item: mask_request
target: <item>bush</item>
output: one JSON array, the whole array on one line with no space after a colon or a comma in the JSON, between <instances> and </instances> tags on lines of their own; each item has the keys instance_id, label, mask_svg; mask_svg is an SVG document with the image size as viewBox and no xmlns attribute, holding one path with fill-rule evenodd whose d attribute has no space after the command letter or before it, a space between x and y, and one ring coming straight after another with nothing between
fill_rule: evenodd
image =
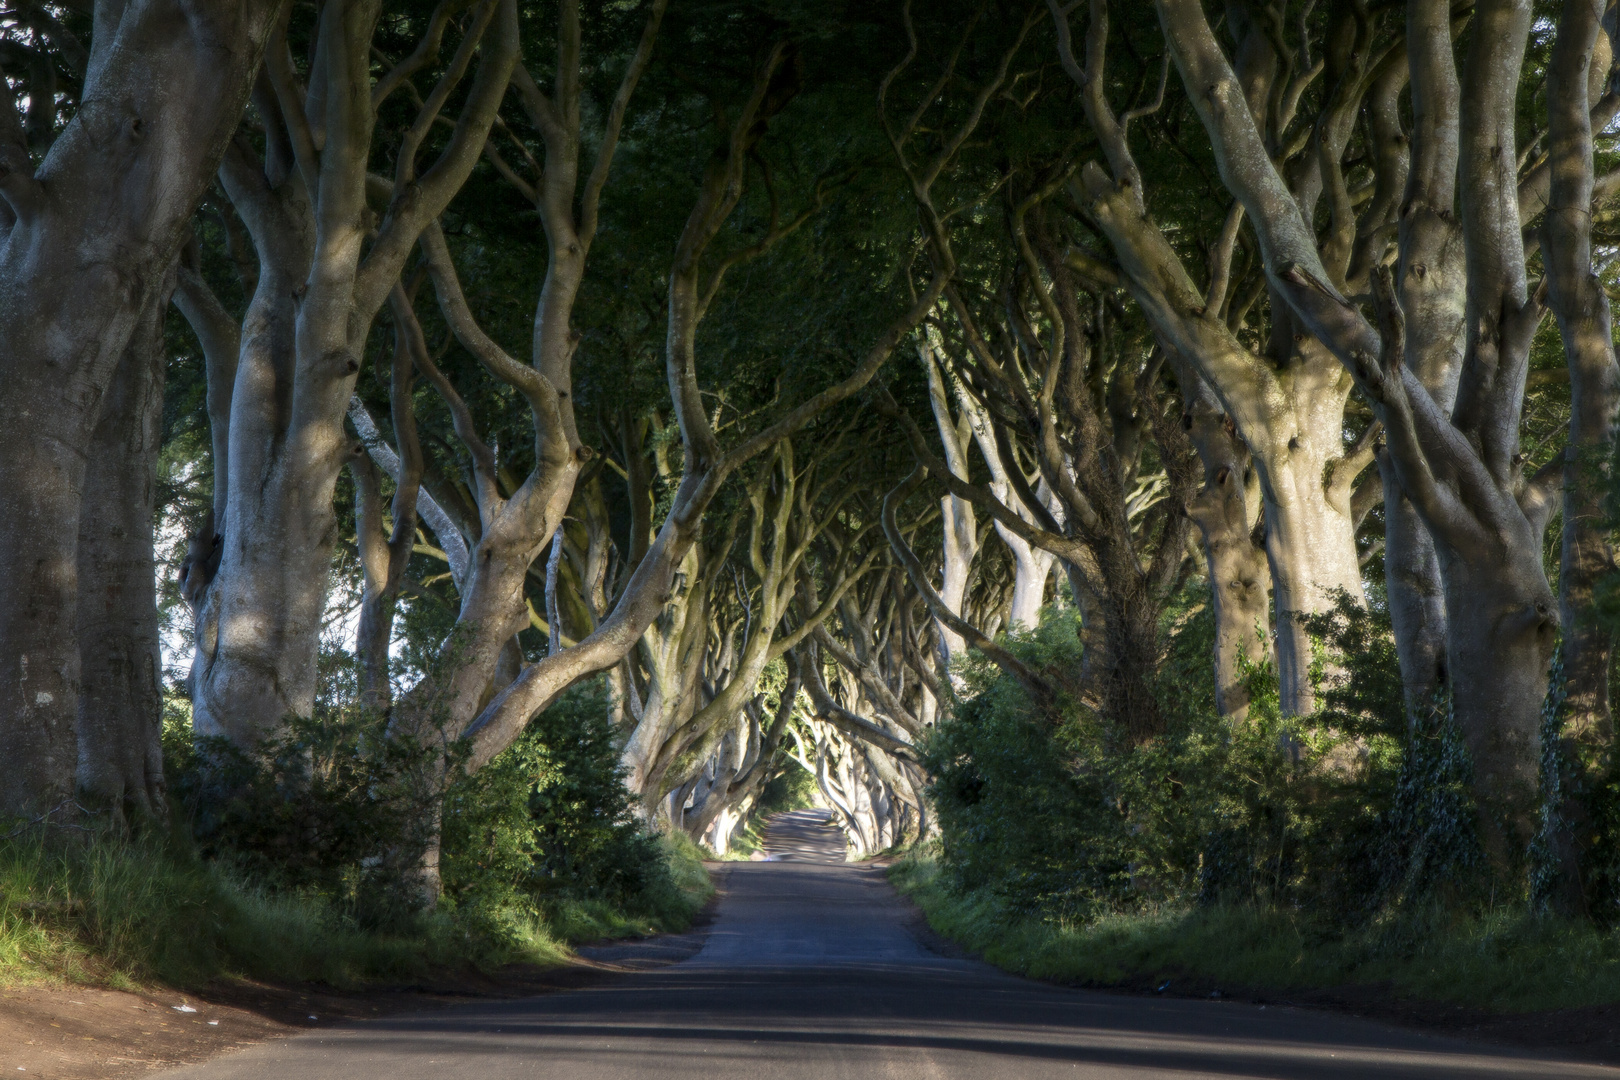
<instances>
[{"instance_id":1,"label":"bush","mask_svg":"<svg viewBox=\"0 0 1620 1080\"><path fill-rule=\"evenodd\" d=\"M446 896L462 910L490 912L514 905L545 917L566 941L683 927L708 894L706 875L698 884L689 867L702 876L701 863L675 841L657 836L640 823L620 765L604 684L596 681L573 688L533 721L522 737L482 770L453 784L445 798L442 867Z\"/></svg>"},{"instance_id":2,"label":"bush","mask_svg":"<svg viewBox=\"0 0 1620 1080\"><path fill-rule=\"evenodd\" d=\"M1113 985L1128 981L1186 989L1187 981L1224 987L1226 991L1383 984L1400 997L1452 1002L1504 1011L1553 1009L1620 1001L1620 939L1587 923L1533 917L1521 909L1467 915L1434 903L1405 911L1399 920L1381 918L1331 933L1301 910L1269 905L1217 903L1107 914L1083 923L1019 913L987 890L964 892L951 888L935 859L915 851L889 871L898 888L919 903L932 927L1009 971L1062 982Z\"/></svg>"},{"instance_id":3,"label":"bush","mask_svg":"<svg viewBox=\"0 0 1620 1080\"><path fill-rule=\"evenodd\" d=\"M1054 710L1034 703L1017 682L980 663L965 666L965 694L924 743L941 833L938 850L941 881L959 894L982 893L1009 911L1081 923L1117 913L1196 905L1256 904L1306 911L1325 926L1365 923L1388 905L1420 905L1439 888L1454 900L1478 897L1468 886L1483 871L1473 839L1466 756L1444 700L1408 724L1386 616L1376 599L1366 610L1342 598L1336 608L1306 625L1319 644L1317 715L1282 717L1270 669L1250 671L1251 705L1242 723L1217 717L1207 674L1213 632L1211 611L1196 588L1167 612L1167 655L1157 685L1166 730L1153 740L1129 744L1109 718L1069 701ZM1081 653L1072 609L1051 608L1036 631L1012 637L1007 645L1033 667L1079 669Z\"/></svg>"},{"instance_id":4,"label":"bush","mask_svg":"<svg viewBox=\"0 0 1620 1080\"><path fill-rule=\"evenodd\" d=\"M437 776L445 769L442 751L411 739L390 738L384 717L358 710L322 707L314 718L295 718L251 755L220 738L192 740L188 725L166 731L166 774L202 857L232 867L243 878L269 890L313 895L341 909L360 927L396 929L407 926L424 905L426 894L415 872L429 846L437 802Z\"/></svg>"},{"instance_id":5,"label":"bush","mask_svg":"<svg viewBox=\"0 0 1620 1080\"><path fill-rule=\"evenodd\" d=\"M324 703L314 719L293 721L251 756L218 739L193 742L184 709L174 708L165 729L166 764L184 838L208 871L274 903L304 904L345 931L423 938L446 932L465 940L464 955L501 956L551 950L551 938L573 941L683 927L712 890L695 855L647 830L633 813L610 727L604 687L595 683L574 688L536 719L514 745L475 775L460 770L460 751L389 737L382 717ZM419 870L437 821L443 903L430 915Z\"/></svg>"}]
</instances>

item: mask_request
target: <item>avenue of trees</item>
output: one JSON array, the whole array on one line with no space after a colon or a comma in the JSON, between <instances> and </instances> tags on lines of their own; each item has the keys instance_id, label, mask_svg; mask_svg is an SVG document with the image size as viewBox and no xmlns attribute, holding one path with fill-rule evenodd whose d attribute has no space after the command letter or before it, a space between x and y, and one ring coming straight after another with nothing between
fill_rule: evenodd
<instances>
[{"instance_id":1,"label":"avenue of trees","mask_svg":"<svg viewBox=\"0 0 1620 1080\"><path fill-rule=\"evenodd\" d=\"M393 813L416 819L398 872L435 894L449 789L517 760L546 710L598 703L637 815L724 852L782 771L804 768L862 855L938 835L965 884L995 876L982 861L1025 864L1042 897L1192 898L1241 882L1330 877L1374 905L1465 864L1491 887L1574 916L1620 916L1620 781L1613 762L1615 444L1620 395L1609 294L1615 282L1620 10L1601 0L882 0L125 0L20 0L0 11L0 420L0 816L45 828L147 830L171 814L163 726L191 725L196 761L281 754L321 723L364 725L404 771ZM1364 855L1381 885L1343 884Z\"/></svg>"}]
</instances>

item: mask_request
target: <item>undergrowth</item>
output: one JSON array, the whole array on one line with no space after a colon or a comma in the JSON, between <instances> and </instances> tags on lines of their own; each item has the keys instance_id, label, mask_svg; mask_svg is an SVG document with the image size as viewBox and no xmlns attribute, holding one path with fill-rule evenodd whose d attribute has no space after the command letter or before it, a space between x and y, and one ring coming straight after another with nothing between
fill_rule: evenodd
<instances>
[{"instance_id":1,"label":"undergrowth","mask_svg":"<svg viewBox=\"0 0 1620 1080\"><path fill-rule=\"evenodd\" d=\"M961 666L964 692L922 743L940 828L940 837L897 864L893 877L923 907L934 927L1008 969L1044 978L1101 983L1191 977L1263 989L1387 983L1400 995L1508 1010L1534 1010L1620 1001L1620 936L1595 901L1590 919L1563 918L1531 883L1555 870L1548 842L1503 867L1486 861L1478 837L1470 756L1445 692L1407 712L1386 608L1375 588L1365 608L1342 596L1333 609L1304 622L1316 646L1316 711L1306 717L1283 714L1269 665L1248 672L1248 713L1239 720L1218 716L1206 677L1214 627L1206 600L1192 590L1168 612L1164 662L1155 676L1162 724L1149 738L1126 739L1108 718L1071 701L1038 702L996 669L972 658ZM1600 798L1607 765L1548 761L1546 776L1585 783L1572 794L1544 781L1549 802L1584 812L1595 850L1607 843L1614 816ZM1006 645L1035 669L1078 669L1081 654L1071 611L1054 607L1035 631L1009 638ZM1559 745L1557 694L1549 700L1545 741ZM1602 875L1591 876L1587 895L1601 900Z\"/></svg>"},{"instance_id":2,"label":"undergrowth","mask_svg":"<svg viewBox=\"0 0 1620 1080\"><path fill-rule=\"evenodd\" d=\"M1052 981L1112 985L1148 978L1158 983L1190 977L1226 983L1229 988L1282 990L1386 983L1402 998L1456 1003L1505 1012L1545 1010L1620 1001L1620 939L1585 922L1534 916L1521 907L1482 914L1461 914L1438 907L1394 921L1376 920L1343 935L1297 911L1250 904L1188 905L1105 915L1085 922L1057 920L1015 911L988 889L959 893L947 887L934 856L914 851L890 868L891 880L921 907L933 928L1006 970Z\"/></svg>"},{"instance_id":3,"label":"undergrowth","mask_svg":"<svg viewBox=\"0 0 1620 1080\"><path fill-rule=\"evenodd\" d=\"M495 968L508 963L547 965L565 962L572 944L682 928L713 891L694 846L683 838L660 838L659 849L669 868L671 894L655 910L626 908L597 899L562 899L542 911L517 905L471 911L449 903L387 930L359 926L343 906L313 893L277 891L254 885L229 868L201 859L183 836L131 842L113 835L70 844L48 843L34 834L0 841L0 985L74 982L128 988L154 982L181 987L196 986L222 975L346 986L417 979L438 971Z\"/></svg>"},{"instance_id":4,"label":"undergrowth","mask_svg":"<svg viewBox=\"0 0 1620 1080\"><path fill-rule=\"evenodd\" d=\"M449 913L428 913L390 933L360 928L330 901L311 894L277 892L252 885L225 868L201 860L182 837L131 842L112 835L70 844L50 843L33 834L0 842L0 983L79 982L125 987L150 981L189 987L226 974L277 980L322 982L338 986L416 977L436 968L488 967L511 961L557 963L567 952L548 926L533 921L498 940L472 931Z\"/></svg>"},{"instance_id":5,"label":"undergrowth","mask_svg":"<svg viewBox=\"0 0 1620 1080\"><path fill-rule=\"evenodd\" d=\"M194 986L223 975L346 986L417 979L436 971L564 962L570 944L683 929L713 892L697 846L684 837L653 834L632 814L599 687L584 686L558 700L509 750L471 777L454 770L442 801L441 901L428 911L415 873L423 840L397 819L419 810L423 755L384 738L378 718L343 713L294 724L255 759L214 747L196 753L183 716L165 734L166 765L174 798L167 833L152 825L137 840L109 832L75 839L0 831L0 985L46 982Z\"/></svg>"}]
</instances>

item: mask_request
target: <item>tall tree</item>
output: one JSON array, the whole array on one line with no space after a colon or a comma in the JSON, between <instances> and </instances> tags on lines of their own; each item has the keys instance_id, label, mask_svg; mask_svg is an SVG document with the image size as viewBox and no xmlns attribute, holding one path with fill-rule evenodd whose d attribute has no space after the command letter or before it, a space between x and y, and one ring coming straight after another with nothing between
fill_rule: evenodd
<instances>
[{"instance_id":1,"label":"tall tree","mask_svg":"<svg viewBox=\"0 0 1620 1080\"><path fill-rule=\"evenodd\" d=\"M15 99L0 101L0 360L7 387L0 413L10 430L31 433L0 448L0 488L6 502L4 574L9 583L0 607L0 813L47 817L70 809L79 757L75 730L81 689L77 550L87 465L104 397L141 321L152 318L189 220L237 122L263 48L282 5L264 0L234 3L141 1L97 6L79 109L36 165Z\"/></svg>"},{"instance_id":2,"label":"tall tree","mask_svg":"<svg viewBox=\"0 0 1620 1080\"><path fill-rule=\"evenodd\" d=\"M458 5L445 0L432 12L412 53L372 80L373 35L383 8L379 0L325 7L309 29L312 60L302 79L295 68L285 21L271 45L253 103L267 134L262 154L244 134L234 142L221 168L221 181L252 238L259 262L257 285L245 316L230 398L227 496L222 510L218 572L197 597L197 639L190 685L195 729L251 747L291 717L312 715L315 699L315 662L335 530L332 500L337 478L356 450L343 426L373 320L390 295L418 238L460 189L483 149L518 55L516 0L482 0L468 14L460 43L396 140L392 181L372 176L373 143L380 110L437 57L439 40ZM417 162L452 95L468 80L459 117L430 167Z\"/></svg>"},{"instance_id":3,"label":"tall tree","mask_svg":"<svg viewBox=\"0 0 1620 1080\"><path fill-rule=\"evenodd\" d=\"M1517 93L1531 19L1531 5L1523 0L1490 0L1477 5L1469 29L1466 61L1455 113L1444 111L1448 94L1428 92L1455 80L1449 5L1440 0L1407 5L1407 54L1423 111L1411 137L1412 172L1422 179L1429 161L1455 160L1463 276L1464 347L1456 403L1448 416L1405 357L1406 343L1440 338L1424 320L1450 318L1446 305L1403 305L1395 283L1429 276L1431 267L1416 260L1415 230L1404 238L1395 274L1373 273L1378 327L1345 298L1298 204L1268 158L1234 73L1197 2L1162 0L1158 6L1167 41L1214 148L1223 178L1253 220L1272 287L1352 373L1385 429L1391 467L1436 544L1445 593L1447 670L1458 720L1473 758L1482 832L1494 863L1506 869L1526 847L1534 827L1539 763L1538 725L1556 629L1555 602L1542 566L1541 540L1562 470L1550 469L1527 481L1521 474L1519 428L1531 339L1543 313L1540 297L1530 291L1521 230L1515 128Z\"/></svg>"}]
</instances>

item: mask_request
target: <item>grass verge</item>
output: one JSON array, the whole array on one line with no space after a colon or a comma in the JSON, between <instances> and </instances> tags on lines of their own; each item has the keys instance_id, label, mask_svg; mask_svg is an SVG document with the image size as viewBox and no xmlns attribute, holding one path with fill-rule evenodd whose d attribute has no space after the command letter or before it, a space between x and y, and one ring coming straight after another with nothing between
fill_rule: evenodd
<instances>
[{"instance_id":1,"label":"grass verge","mask_svg":"<svg viewBox=\"0 0 1620 1080\"><path fill-rule=\"evenodd\" d=\"M434 971L488 969L507 963L558 964L568 959L567 943L685 928L713 891L694 844L665 841L670 874L667 885L628 913L594 901L559 901L540 913L508 910L466 918L449 909L426 914L398 932L367 931L321 897L263 891L196 857L177 841L100 838L73 845L45 844L36 835L0 840L0 985L79 982L128 989L151 982L194 988L222 974L285 982L318 982L340 987L418 979Z\"/></svg>"},{"instance_id":2,"label":"grass verge","mask_svg":"<svg viewBox=\"0 0 1620 1080\"><path fill-rule=\"evenodd\" d=\"M1590 925L1508 911L1477 919L1442 913L1410 913L1340 935L1312 925L1297 913L1242 907L1186 909L1110 917L1080 926L1013 912L989 893L955 894L947 888L932 855L914 851L891 866L890 879L921 908L934 930L981 955L986 961L1013 972L1052 981L1106 985L1191 977L1225 982L1233 988L1286 990L1386 983L1402 998L1460 1004L1504 1012L1525 1012L1620 1002L1620 935Z\"/></svg>"}]
</instances>

